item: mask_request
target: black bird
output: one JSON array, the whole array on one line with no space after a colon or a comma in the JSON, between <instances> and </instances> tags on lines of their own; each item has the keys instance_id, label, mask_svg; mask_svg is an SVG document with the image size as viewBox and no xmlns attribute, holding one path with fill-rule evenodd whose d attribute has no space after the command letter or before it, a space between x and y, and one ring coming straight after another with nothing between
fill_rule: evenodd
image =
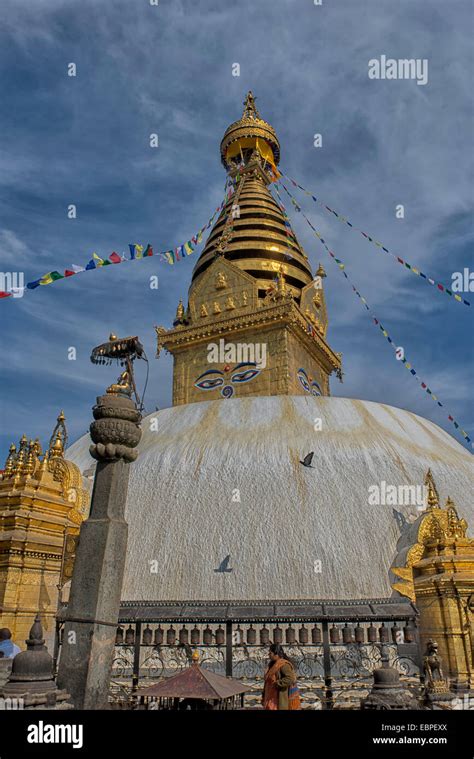
<instances>
[{"instance_id":1,"label":"black bird","mask_svg":"<svg viewBox=\"0 0 474 759\"><path fill-rule=\"evenodd\" d=\"M407 520L403 514L399 511L398 511L394 508L393 507L392 512L394 517L401 532L403 531L408 524Z\"/></svg>"},{"instance_id":2,"label":"black bird","mask_svg":"<svg viewBox=\"0 0 474 759\"><path fill-rule=\"evenodd\" d=\"M232 572L233 570L234 569L228 567L228 566L230 559L230 555L229 553L223 560L217 569L214 569L214 572L219 572L223 573L228 572Z\"/></svg>"},{"instance_id":3,"label":"black bird","mask_svg":"<svg viewBox=\"0 0 474 759\"><path fill-rule=\"evenodd\" d=\"M303 466L308 467L314 468L311 463L315 452L311 452L306 455L302 461L300 459L300 462Z\"/></svg>"}]
</instances>

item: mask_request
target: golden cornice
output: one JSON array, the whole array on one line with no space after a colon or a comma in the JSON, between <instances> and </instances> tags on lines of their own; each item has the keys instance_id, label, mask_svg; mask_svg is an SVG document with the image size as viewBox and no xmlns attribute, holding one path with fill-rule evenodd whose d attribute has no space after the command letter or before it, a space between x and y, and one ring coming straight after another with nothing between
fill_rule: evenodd
<instances>
[{"instance_id":1,"label":"golden cornice","mask_svg":"<svg viewBox=\"0 0 474 759\"><path fill-rule=\"evenodd\" d=\"M325 356L334 371L342 366L340 359L319 334L309 334L307 330L307 321L292 298L274 305L261 307L257 310L219 319L214 318L210 322L168 330L155 326L158 342L157 356L162 347L166 350L184 348L193 343L205 341L224 332L229 333L243 331L250 327L277 324L285 321L289 327L298 332L299 336L303 336L308 347L312 348L317 347Z\"/></svg>"}]
</instances>

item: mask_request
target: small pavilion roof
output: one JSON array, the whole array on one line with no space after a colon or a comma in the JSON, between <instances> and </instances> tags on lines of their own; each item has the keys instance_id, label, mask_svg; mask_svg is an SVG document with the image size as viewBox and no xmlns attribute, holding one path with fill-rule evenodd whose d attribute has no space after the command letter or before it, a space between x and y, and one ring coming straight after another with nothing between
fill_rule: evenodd
<instances>
[{"instance_id":1,"label":"small pavilion roof","mask_svg":"<svg viewBox=\"0 0 474 759\"><path fill-rule=\"evenodd\" d=\"M161 698L180 698L211 699L215 700L228 698L249 691L249 687L243 686L241 682L232 678L219 675L201 667L197 663L192 665L175 675L147 688L142 688L137 691L138 696Z\"/></svg>"}]
</instances>

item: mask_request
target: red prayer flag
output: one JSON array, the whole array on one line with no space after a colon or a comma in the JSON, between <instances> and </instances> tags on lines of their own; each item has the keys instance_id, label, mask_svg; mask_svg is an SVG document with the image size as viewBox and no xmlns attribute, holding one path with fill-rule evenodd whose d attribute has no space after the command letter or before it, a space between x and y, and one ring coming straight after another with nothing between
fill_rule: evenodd
<instances>
[{"instance_id":1,"label":"red prayer flag","mask_svg":"<svg viewBox=\"0 0 474 759\"><path fill-rule=\"evenodd\" d=\"M76 273L73 271L69 270L65 270L64 273L64 277L68 277L73 275Z\"/></svg>"},{"instance_id":2,"label":"red prayer flag","mask_svg":"<svg viewBox=\"0 0 474 759\"><path fill-rule=\"evenodd\" d=\"M117 252L112 252L109 258L112 262L116 264L121 262L121 256L116 253Z\"/></svg>"},{"instance_id":3,"label":"red prayer flag","mask_svg":"<svg viewBox=\"0 0 474 759\"><path fill-rule=\"evenodd\" d=\"M0 291L0 298L4 298L8 297L12 295L12 293L4 291Z\"/></svg>"}]
</instances>

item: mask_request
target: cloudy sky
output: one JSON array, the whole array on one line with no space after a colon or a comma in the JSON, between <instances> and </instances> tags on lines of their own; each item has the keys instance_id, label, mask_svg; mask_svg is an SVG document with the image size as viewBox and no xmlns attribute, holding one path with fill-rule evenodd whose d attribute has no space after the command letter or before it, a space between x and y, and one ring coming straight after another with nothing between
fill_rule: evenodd
<instances>
[{"instance_id":1,"label":"cloudy sky","mask_svg":"<svg viewBox=\"0 0 474 759\"><path fill-rule=\"evenodd\" d=\"M2 0L0 30L2 93L0 159L0 267L3 272L24 271L25 281L90 260L91 253L125 252L129 242L151 243L157 252L189 240L221 201L225 176L219 160L219 142L228 124L240 116L246 90L253 89L261 115L275 127L280 139L283 170L399 255L446 284L472 262L472 6L469 0L326 0L318 7L310 0L162 0L154 7L146 0ZM151 362L146 404L148 412L171 404L171 359L155 359L155 324L170 325L179 298L185 299L196 254L172 267L156 258L85 273L1 302L2 330L0 453L3 461L9 443L24 433L47 440L59 409L65 409L71 440L87 431L95 398L117 375L115 368L96 367L89 362L90 348L107 338L111 329L120 335L139 334ZM445 405L441 410L398 361L343 277L298 215L291 214L294 228L314 265L323 260L328 276L325 282L330 319L329 342L344 355L344 383L332 382L332 394L388 403L420 414L456 434L446 415L450 412L466 430L474 433L472 401L472 310L426 284L305 198L302 206L346 265L348 273L420 375ZM428 83L423 86L412 80L376 80L368 78L368 60L381 57L428 59ZM77 205L77 220L67 219L68 204ZM150 275L159 275L159 290L149 289ZM148 145L151 132L160 136L157 150ZM323 135L322 149L312 146L315 132ZM405 206L405 219L394 216L397 203ZM68 63L76 63L77 77L67 76ZM76 348L77 360L68 360L68 348ZM232 76L233 64L240 63L240 76Z\"/></svg>"}]
</instances>

